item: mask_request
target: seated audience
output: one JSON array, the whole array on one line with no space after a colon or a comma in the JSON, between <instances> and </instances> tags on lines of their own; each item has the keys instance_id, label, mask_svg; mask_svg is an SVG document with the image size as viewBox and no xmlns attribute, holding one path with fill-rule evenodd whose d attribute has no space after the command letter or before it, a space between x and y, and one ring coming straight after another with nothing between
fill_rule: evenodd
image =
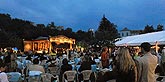
<instances>
[{"instance_id":1,"label":"seated audience","mask_svg":"<svg viewBox=\"0 0 165 82\"><path fill-rule=\"evenodd\" d=\"M114 60L113 61L113 65L114 63L113 69L112 71L100 72L98 74L97 81L95 82L107 82L109 80L116 79L116 81L114 82L137 82L137 71L135 63L130 54L128 49L126 48L120 48L119 50L115 51L115 56L116 56Z\"/></svg>"},{"instance_id":2,"label":"seated audience","mask_svg":"<svg viewBox=\"0 0 165 82\"><path fill-rule=\"evenodd\" d=\"M0 82L9 82L8 79L7 74L4 72L6 68L6 66L2 59L0 59Z\"/></svg>"},{"instance_id":3,"label":"seated audience","mask_svg":"<svg viewBox=\"0 0 165 82\"><path fill-rule=\"evenodd\" d=\"M63 59L61 68L60 73L60 79L62 82L62 77L65 71L73 70L72 69L72 67L69 63L68 65L68 61L65 57L65 59ZM66 79L66 76L65 77Z\"/></svg>"},{"instance_id":4,"label":"seated audience","mask_svg":"<svg viewBox=\"0 0 165 82\"><path fill-rule=\"evenodd\" d=\"M39 64L39 60L40 59L36 58L33 60L33 64L29 66L28 70L29 69L31 71L42 71L40 72L45 73L44 67L40 65Z\"/></svg>"},{"instance_id":5,"label":"seated audience","mask_svg":"<svg viewBox=\"0 0 165 82\"><path fill-rule=\"evenodd\" d=\"M85 55L83 59L79 69L78 70L80 73L84 70L91 70L91 66L92 64L88 55ZM79 81L80 82L83 80L83 75L81 74L78 75Z\"/></svg>"}]
</instances>

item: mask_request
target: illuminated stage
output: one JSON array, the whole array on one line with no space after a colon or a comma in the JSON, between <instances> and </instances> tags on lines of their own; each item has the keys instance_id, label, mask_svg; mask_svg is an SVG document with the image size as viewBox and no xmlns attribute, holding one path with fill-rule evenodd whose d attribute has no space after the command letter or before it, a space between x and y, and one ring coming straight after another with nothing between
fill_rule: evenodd
<instances>
[{"instance_id":1,"label":"illuminated stage","mask_svg":"<svg viewBox=\"0 0 165 82\"><path fill-rule=\"evenodd\" d=\"M24 51L33 51L38 53L42 53L44 51L47 53L56 52L58 48L59 49L73 49L73 47L75 44L75 39L69 38L65 36L61 35L57 35L59 36L55 36L51 37L53 36L47 37L39 37L36 39L28 41L24 40Z\"/></svg>"}]
</instances>

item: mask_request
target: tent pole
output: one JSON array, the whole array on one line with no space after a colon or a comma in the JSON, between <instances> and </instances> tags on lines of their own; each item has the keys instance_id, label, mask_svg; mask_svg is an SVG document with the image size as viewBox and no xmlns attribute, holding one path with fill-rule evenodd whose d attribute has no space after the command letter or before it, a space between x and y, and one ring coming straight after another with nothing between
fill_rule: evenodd
<instances>
[{"instance_id":1,"label":"tent pole","mask_svg":"<svg viewBox=\"0 0 165 82\"><path fill-rule=\"evenodd\" d=\"M156 50L155 48L157 54L158 52L158 44L157 40L155 46Z\"/></svg>"}]
</instances>

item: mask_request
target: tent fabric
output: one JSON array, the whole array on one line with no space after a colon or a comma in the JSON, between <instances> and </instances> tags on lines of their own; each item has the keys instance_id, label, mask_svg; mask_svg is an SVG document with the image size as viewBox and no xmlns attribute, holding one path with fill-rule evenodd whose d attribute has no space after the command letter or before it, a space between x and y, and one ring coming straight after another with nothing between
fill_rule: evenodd
<instances>
[{"instance_id":1,"label":"tent fabric","mask_svg":"<svg viewBox=\"0 0 165 82\"><path fill-rule=\"evenodd\" d=\"M152 45L155 45L157 43L160 45L164 45L165 43L165 31L161 31L157 32L147 33L145 34L137 35L125 37L121 40L116 42L115 45L118 46L138 46L142 43L144 42L148 42Z\"/></svg>"}]
</instances>

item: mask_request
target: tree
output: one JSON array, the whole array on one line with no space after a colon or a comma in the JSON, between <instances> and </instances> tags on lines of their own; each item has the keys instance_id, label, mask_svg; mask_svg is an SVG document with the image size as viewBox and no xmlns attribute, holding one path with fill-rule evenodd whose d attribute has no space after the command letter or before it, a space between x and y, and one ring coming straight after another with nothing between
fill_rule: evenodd
<instances>
[{"instance_id":1,"label":"tree","mask_svg":"<svg viewBox=\"0 0 165 82\"><path fill-rule=\"evenodd\" d=\"M56 27L54 23L55 22L51 22L51 23L47 25L47 28L54 29L56 29Z\"/></svg>"},{"instance_id":2,"label":"tree","mask_svg":"<svg viewBox=\"0 0 165 82\"><path fill-rule=\"evenodd\" d=\"M75 38L75 34L76 33L72 32L72 28L68 28L70 27L66 28L65 30L61 30L60 32L61 34L71 38Z\"/></svg>"},{"instance_id":3,"label":"tree","mask_svg":"<svg viewBox=\"0 0 165 82\"><path fill-rule=\"evenodd\" d=\"M150 25L146 25L144 29L143 33L148 33L155 32L153 25L149 26Z\"/></svg>"},{"instance_id":4,"label":"tree","mask_svg":"<svg viewBox=\"0 0 165 82\"><path fill-rule=\"evenodd\" d=\"M44 28L45 28L45 25L43 24L37 24L37 27Z\"/></svg>"},{"instance_id":5,"label":"tree","mask_svg":"<svg viewBox=\"0 0 165 82\"><path fill-rule=\"evenodd\" d=\"M117 24L116 26L115 24L110 22L105 16L104 14L103 17L98 28L98 29L95 34L96 34L96 39L98 39L100 41L104 40L115 41L113 40L119 37L119 34L116 28L117 28Z\"/></svg>"},{"instance_id":6,"label":"tree","mask_svg":"<svg viewBox=\"0 0 165 82\"><path fill-rule=\"evenodd\" d=\"M6 27L10 26L11 22L11 18L9 14L0 14L0 27L1 29L5 29Z\"/></svg>"},{"instance_id":7,"label":"tree","mask_svg":"<svg viewBox=\"0 0 165 82\"><path fill-rule=\"evenodd\" d=\"M78 30L76 33L77 37L76 38L77 41L80 41L85 40L86 35L85 37L86 33L86 32L81 30Z\"/></svg>"},{"instance_id":8,"label":"tree","mask_svg":"<svg viewBox=\"0 0 165 82\"><path fill-rule=\"evenodd\" d=\"M157 31L163 31L164 30L164 26L160 24L158 25L157 26Z\"/></svg>"}]
</instances>

